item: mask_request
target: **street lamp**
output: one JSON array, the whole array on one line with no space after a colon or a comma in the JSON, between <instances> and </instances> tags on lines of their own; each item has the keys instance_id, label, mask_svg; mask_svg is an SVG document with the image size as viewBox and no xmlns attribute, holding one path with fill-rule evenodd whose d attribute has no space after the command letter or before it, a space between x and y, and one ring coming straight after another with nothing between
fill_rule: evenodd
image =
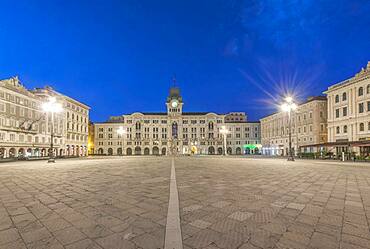
<instances>
[{"instance_id":1,"label":"street lamp","mask_svg":"<svg viewBox=\"0 0 370 249\"><path fill-rule=\"evenodd\" d=\"M288 113L289 123L289 152L288 161L294 161L294 156L292 152L292 136L291 117L291 112L297 109L297 105L294 102L292 97L286 97L285 100L286 102L281 105L282 112L283 111Z\"/></svg>"},{"instance_id":2,"label":"street lamp","mask_svg":"<svg viewBox=\"0 0 370 249\"><path fill-rule=\"evenodd\" d=\"M220 130L220 132L223 136L224 150L224 155L227 155L227 150L226 146L227 148L226 139L227 135L229 132L225 126L222 126Z\"/></svg>"},{"instance_id":3,"label":"street lamp","mask_svg":"<svg viewBox=\"0 0 370 249\"><path fill-rule=\"evenodd\" d=\"M54 113L58 113L63 111L62 105L61 104L56 102L56 98L54 97L49 97L48 102L43 103L42 106L43 111L47 113L51 113L51 129L50 133L51 139L49 157L48 161L49 163L53 162L54 163L55 161L53 148L54 132Z\"/></svg>"},{"instance_id":4,"label":"street lamp","mask_svg":"<svg viewBox=\"0 0 370 249\"><path fill-rule=\"evenodd\" d=\"M117 131L117 133L121 138L121 153L122 157L124 153L123 154L123 149L124 137L123 139L124 135L125 134L127 133L126 129L125 131L121 125Z\"/></svg>"}]
</instances>

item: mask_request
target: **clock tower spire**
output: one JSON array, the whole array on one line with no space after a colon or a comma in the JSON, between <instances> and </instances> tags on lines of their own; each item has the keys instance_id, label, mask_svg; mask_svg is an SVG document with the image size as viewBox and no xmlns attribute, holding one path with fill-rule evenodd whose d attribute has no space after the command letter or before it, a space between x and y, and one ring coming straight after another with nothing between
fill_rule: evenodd
<instances>
[{"instance_id":1,"label":"clock tower spire","mask_svg":"<svg viewBox=\"0 0 370 249\"><path fill-rule=\"evenodd\" d=\"M168 115L181 115L182 113L182 107L183 105L182 96L181 96L179 87L173 86L170 89L169 95L166 102L167 110ZM176 80L174 77L173 80L175 86Z\"/></svg>"}]
</instances>

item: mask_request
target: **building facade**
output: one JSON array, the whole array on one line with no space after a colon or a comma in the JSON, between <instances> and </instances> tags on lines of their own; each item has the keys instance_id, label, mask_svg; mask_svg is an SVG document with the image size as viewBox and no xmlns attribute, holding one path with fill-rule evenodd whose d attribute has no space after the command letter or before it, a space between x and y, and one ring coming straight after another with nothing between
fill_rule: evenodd
<instances>
[{"instance_id":1,"label":"building facade","mask_svg":"<svg viewBox=\"0 0 370 249\"><path fill-rule=\"evenodd\" d=\"M297 106L297 109L291 113L292 141L292 148L295 154L302 152L317 152L316 146L307 146L327 142L327 100L325 96L310 97L307 101ZM266 155L276 155L287 156L289 152L289 120L288 113L282 112L277 112L261 119L261 131L262 153Z\"/></svg>"},{"instance_id":2,"label":"building facade","mask_svg":"<svg viewBox=\"0 0 370 249\"><path fill-rule=\"evenodd\" d=\"M51 142L51 115L42 111L42 104L47 101L50 96L55 97L57 102L61 103L63 107L63 112L54 114L54 139L53 144L54 150L54 154L58 156L82 156L87 154L87 138L88 132L87 127L89 107L48 87L31 90L26 89L16 77L0 81L0 158L15 157L36 157L48 155ZM78 149L71 150L71 146ZM75 125L71 129L71 123Z\"/></svg>"},{"instance_id":3,"label":"building facade","mask_svg":"<svg viewBox=\"0 0 370 249\"><path fill-rule=\"evenodd\" d=\"M93 155L95 150L95 144L94 146L95 138L95 128L94 123L90 121L88 127L88 155Z\"/></svg>"},{"instance_id":4,"label":"building facade","mask_svg":"<svg viewBox=\"0 0 370 249\"><path fill-rule=\"evenodd\" d=\"M31 91L40 98L42 102L47 101L49 96L53 96L57 98L59 102L63 105L63 110L62 114L64 117L64 124L65 128L62 136L64 139L64 144L62 153L66 156L86 156L88 148L88 131L89 113L90 107L68 96L62 94L49 87L43 88L37 88Z\"/></svg>"},{"instance_id":5,"label":"building facade","mask_svg":"<svg viewBox=\"0 0 370 249\"><path fill-rule=\"evenodd\" d=\"M227 129L226 150L228 154L250 154L257 153L260 146L260 126L259 122L248 122L245 113L240 113L218 114L211 112L183 112L183 100L178 87L172 87L166 102L167 112L153 113L145 113L137 112L130 114L120 116L112 117L106 122L100 123L95 123L95 130L94 153L104 155L166 155L170 154L174 155L187 154L222 154L226 151L223 136L220 132L222 128Z\"/></svg>"},{"instance_id":6,"label":"building facade","mask_svg":"<svg viewBox=\"0 0 370 249\"><path fill-rule=\"evenodd\" d=\"M370 152L370 61L365 69L364 68L352 78L343 81L329 87L326 92L328 99L328 140L335 154L339 154L352 151L365 156L369 156Z\"/></svg>"}]
</instances>

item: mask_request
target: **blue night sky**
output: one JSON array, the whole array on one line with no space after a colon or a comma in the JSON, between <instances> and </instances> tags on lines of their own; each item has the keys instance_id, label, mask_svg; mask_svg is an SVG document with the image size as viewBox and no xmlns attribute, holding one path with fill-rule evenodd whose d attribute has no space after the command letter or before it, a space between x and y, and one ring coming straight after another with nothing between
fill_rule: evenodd
<instances>
[{"instance_id":1,"label":"blue night sky","mask_svg":"<svg viewBox=\"0 0 370 249\"><path fill-rule=\"evenodd\" d=\"M330 85L353 75L370 60L370 0L364 0L194 0L87 0L83 1L71 0L26 0L8 1L0 0L0 79L18 75L27 88L48 85L91 106L91 120L104 122L109 116L138 111L165 111L164 103L175 74L185 102L184 111L212 111L220 113L232 111L246 111L252 121L276 110L275 104L279 102L279 97L291 90L300 102L310 95L319 95Z\"/></svg>"}]
</instances>

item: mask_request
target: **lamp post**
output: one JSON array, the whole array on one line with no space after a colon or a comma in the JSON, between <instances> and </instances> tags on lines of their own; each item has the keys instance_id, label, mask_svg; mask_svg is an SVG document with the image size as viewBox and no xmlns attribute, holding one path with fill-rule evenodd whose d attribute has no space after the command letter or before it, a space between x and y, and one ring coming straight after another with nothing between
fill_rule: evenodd
<instances>
[{"instance_id":1,"label":"lamp post","mask_svg":"<svg viewBox=\"0 0 370 249\"><path fill-rule=\"evenodd\" d=\"M43 111L51 114L51 126L50 135L51 139L49 157L48 161L49 163L53 162L54 163L55 161L53 148L54 132L54 113L58 113L62 111L63 111L62 105L61 104L56 102L56 98L54 97L49 97L48 102L43 103L42 106Z\"/></svg>"},{"instance_id":2,"label":"lamp post","mask_svg":"<svg viewBox=\"0 0 370 249\"><path fill-rule=\"evenodd\" d=\"M124 137L123 139L124 135L125 134L127 133L126 130L125 131L121 125L117 131L117 133L121 138L121 151L122 149L121 153L122 157L124 153L123 154L123 150L124 148L123 149Z\"/></svg>"},{"instance_id":3,"label":"lamp post","mask_svg":"<svg viewBox=\"0 0 370 249\"><path fill-rule=\"evenodd\" d=\"M226 141L227 143L226 139L227 135L229 132L226 128L225 126L222 126L220 130L220 132L223 136L224 152L225 157L227 154L227 146Z\"/></svg>"},{"instance_id":4,"label":"lamp post","mask_svg":"<svg viewBox=\"0 0 370 249\"><path fill-rule=\"evenodd\" d=\"M288 113L288 117L289 133L289 150L288 161L294 161L294 156L292 152L292 135L291 112L297 109L297 105L294 102L292 97L286 97L285 100L286 102L281 105L281 108L283 111Z\"/></svg>"}]
</instances>

